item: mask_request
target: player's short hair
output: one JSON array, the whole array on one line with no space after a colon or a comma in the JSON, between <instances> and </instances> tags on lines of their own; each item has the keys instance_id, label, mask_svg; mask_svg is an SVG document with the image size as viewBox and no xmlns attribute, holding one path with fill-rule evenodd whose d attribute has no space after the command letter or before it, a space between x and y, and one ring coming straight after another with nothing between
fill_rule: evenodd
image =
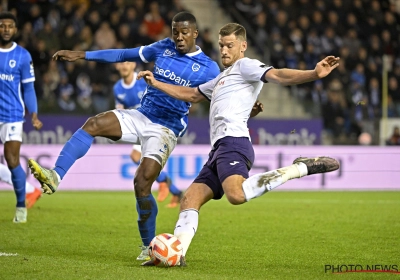
<instances>
[{"instance_id":1,"label":"player's short hair","mask_svg":"<svg viewBox=\"0 0 400 280\"><path fill-rule=\"evenodd\" d=\"M18 23L17 20L16 16L10 12L1 12L0 15L0 20L5 19L10 19L14 21L16 26L17 26Z\"/></svg>"},{"instance_id":2,"label":"player's short hair","mask_svg":"<svg viewBox=\"0 0 400 280\"><path fill-rule=\"evenodd\" d=\"M222 37L232 35L230 34L234 34L235 35L237 39L239 39L243 41L246 41L246 30L242 25L235 23L229 23L225 25L220 29L219 33Z\"/></svg>"},{"instance_id":3,"label":"player's short hair","mask_svg":"<svg viewBox=\"0 0 400 280\"><path fill-rule=\"evenodd\" d=\"M172 20L172 22L179 22L188 21L196 30L197 28L197 23L196 19L194 15L188 12L187 12L183 11L185 12L180 12L175 15Z\"/></svg>"}]
</instances>

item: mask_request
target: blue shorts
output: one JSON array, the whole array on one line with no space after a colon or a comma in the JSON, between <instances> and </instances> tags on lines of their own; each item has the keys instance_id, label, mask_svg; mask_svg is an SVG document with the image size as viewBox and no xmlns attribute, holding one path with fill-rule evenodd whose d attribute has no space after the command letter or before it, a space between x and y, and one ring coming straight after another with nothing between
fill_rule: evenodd
<instances>
[{"instance_id":1,"label":"blue shorts","mask_svg":"<svg viewBox=\"0 0 400 280\"><path fill-rule=\"evenodd\" d=\"M209 154L209 159L203 167L199 174L194 181L196 183L203 183L210 187L214 194L213 199L217 200L222 198L224 194L222 183L227 177L234 175L240 175L245 178L249 178L249 172L254 162L254 150L250 140L246 137L225 137L220 139L214 144L213 148Z\"/></svg>"}]
</instances>

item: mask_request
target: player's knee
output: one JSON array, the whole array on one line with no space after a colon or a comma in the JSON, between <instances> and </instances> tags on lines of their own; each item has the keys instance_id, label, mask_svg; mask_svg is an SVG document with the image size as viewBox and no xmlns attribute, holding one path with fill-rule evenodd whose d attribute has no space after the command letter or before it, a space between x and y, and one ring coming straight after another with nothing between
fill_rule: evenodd
<instances>
[{"instance_id":1,"label":"player's knee","mask_svg":"<svg viewBox=\"0 0 400 280\"><path fill-rule=\"evenodd\" d=\"M19 157L13 155L11 156L6 154L5 159L7 163L7 167L8 165L9 169L13 169L17 167L20 164Z\"/></svg>"},{"instance_id":2,"label":"player's knee","mask_svg":"<svg viewBox=\"0 0 400 280\"><path fill-rule=\"evenodd\" d=\"M83 126L82 129L86 131L88 133L93 136L95 136L97 132L100 125L99 124L97 116L93 116L88 119L87 120Z\"/></svg>"},{"instance_id":3,"label":"player's knee","mask_svg":"<svg viewBox=\"0 0 400 280\"><path fill-rule=\"evenodd\" d=\"M244 194L239 192L235 192L233 193L226 193L227 200L233 205L238 205L242 204L246 202Z\"/></svg>"},{"instance_id":4,"label":"player's knee","mask_svg":"<svg viewBox=\"0 0 400 280\"><path fill-rule=\"evenodd\" d=\"M150 173L152 172L138 172L135 174L134 181L134 185L135 193L137 197L148 196L151 192L151 187L155 180L156 176L157 175Z\"/></svg>"}]
</instances>

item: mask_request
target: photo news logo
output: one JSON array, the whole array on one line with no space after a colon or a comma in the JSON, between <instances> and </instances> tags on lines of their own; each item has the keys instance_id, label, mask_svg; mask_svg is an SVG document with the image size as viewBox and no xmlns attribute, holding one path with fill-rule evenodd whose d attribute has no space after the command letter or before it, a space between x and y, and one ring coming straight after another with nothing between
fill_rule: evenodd
<instances>
[{"instance_id":1,"label":"photo news logo","mask_svg":"<svg viewBox=\"0 0 400 280\"><path fill-rule=\"evenodd\" d=\"M327 273L337 274L352 273L385 273L400 274L399 270L399 266L396 264L369 264L365 265L357 264L340 264L336 265L330 264L326 264L324 268L326 274Z\"/></svg>"}]
</instances>

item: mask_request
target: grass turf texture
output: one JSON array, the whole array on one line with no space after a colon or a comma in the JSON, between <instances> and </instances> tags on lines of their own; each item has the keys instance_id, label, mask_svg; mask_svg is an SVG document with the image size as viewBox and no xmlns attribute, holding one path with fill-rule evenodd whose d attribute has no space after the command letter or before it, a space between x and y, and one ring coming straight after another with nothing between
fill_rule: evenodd
<instances>
[{"instance_id":1,"label":"grass turf texture","mask_svg":"<svg viewBox=\"0 0 400 280\"><path fill-rule=\"evenodd\" d=\"M59 192L50 196L44 195L28 213L28 224L13 224L15 198L13 192L0 192L0 279L207 279L400 279L400 275L384 273L355 273L339 274L325 273L325 265L360 264L364 266L378 264L397 265L400 271L399 246L399 236L400 192L273 192L241 206L232 206L224 199L208 203L201 211L199 228L187 256L188 268L169 268L141 267L136 257L139 253L140 238L137 229L134 193L118 192ZM173 232L179 209L166 209L169 198L159 205L157 233ZM6 257L4 253L19 255Z\"/></svg>"}]
</instances>

